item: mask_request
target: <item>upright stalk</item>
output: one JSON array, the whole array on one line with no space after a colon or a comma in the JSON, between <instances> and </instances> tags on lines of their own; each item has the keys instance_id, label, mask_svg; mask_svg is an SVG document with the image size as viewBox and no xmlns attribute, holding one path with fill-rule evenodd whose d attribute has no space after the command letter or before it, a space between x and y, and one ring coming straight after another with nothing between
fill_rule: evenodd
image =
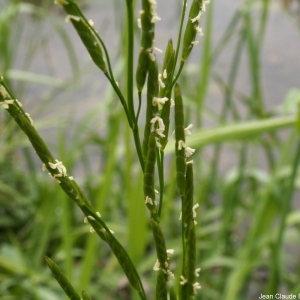
<instances>
[{"instance_id":1,"label":"upright stalk","mask_svg":"<svg viewBox=\"0 0 300 300\"><path fill-rule=\"evenodd\" d=\"M134 108L133 98L134 100L133 93L133 80L134 72L133 74L134 52L134 38L133 17L134 19L133 12L133 1L131 0L126 0L127 16L127 100L129 111L130 116L132 120L133 120L135 124L134 126L136 125Z\"/></svg>"},{"instance_id":2,"label":"upright stalk","mask_svg":"<svg viewBox=\"0 0 300 300\"><path fill-rule=\"evenodd\" d=\"M130 120L132 125L131 127L133 134L136 149L141 167L144 172L144 162L142 150L139 133L138 126L138 115L135 114L133 89L134 81L134 26L133 22L134 18L134 5L133 0L126 0L127 16L127 100Z\"/></svg>"}]
</instances>

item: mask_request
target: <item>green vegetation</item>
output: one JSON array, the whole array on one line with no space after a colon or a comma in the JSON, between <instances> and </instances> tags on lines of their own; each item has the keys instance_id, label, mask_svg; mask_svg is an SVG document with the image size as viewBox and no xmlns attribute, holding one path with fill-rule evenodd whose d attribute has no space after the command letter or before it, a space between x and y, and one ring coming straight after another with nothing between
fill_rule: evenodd
<instances>
[{"instance_id":1,"label":"green vegetation","mask_svg":"<svg viewBox=\"0 0 300 300\"><path fill-rule=\"evenodd\" d=\"M157 12L156 1L151 0L96 3L97 9L110 7L119 33L119 49L112 51L99 25L89 20L87 8L94 3L66 0L46 1L39 3L14 0L0 4L0 171L0 295L3 300L22 299L182 299L255 299L261 294L275 294L283 290L296 295L300 290L300 261L298 239L300 232L299 189L300 131L299 88L292 89L279 108L269 105L264 95L262 77L262 50L272 5L271 1L243 1L225 28L219 41L215 44L213 33L215 3L201 0L185 1L169 7L175 13L179 11L176 38L166 40L163 55L156 54L155 40L160 34L157 24L161 16ZM52 41L64 49L59 53L66 58L67 80L58 79L47 51ZM247 57L249 78L247 89L241 91L236 85L245 57ZM228 57L228 75L220 74L214 66L227 49L232 46L232 56ZM93 67L86 67L78 57L78 47L91 59ZM47 75L40 75L34 69L35 57L45 52L37 67L45 68ZM210 93L212 85L222 91L216 106ZM34 34L27 34L23 18L30 20ZM231 168L224 167L227 159L231 161ZM21 68L16 69L18 59L22 61ZM89 68L98 69L92 75Z\"/></svg>"}]
</instances>

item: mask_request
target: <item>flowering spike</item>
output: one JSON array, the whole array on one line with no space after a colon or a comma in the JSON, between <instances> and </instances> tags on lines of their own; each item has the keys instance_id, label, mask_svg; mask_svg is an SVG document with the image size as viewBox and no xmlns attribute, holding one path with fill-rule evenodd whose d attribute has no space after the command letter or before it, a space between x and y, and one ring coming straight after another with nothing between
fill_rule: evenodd
<instances>
[{"instance_id":1,"label":"flowering spike","mask_svg":"<svg viewBox=\"0 0 300 300\"><path fill-rule=\"evenodd\" d=\"M199 25L201 18L202 13L206 10L206 5L210 2L208 1L198 0L194 0L192 3L189 14L189 22L188 22L184 33L183 44L182 55L182 59L181 57L182 62L185 62L188 58L194 45L198 43L195 40L196 34L203 35L203 33L202 29Z\"/></svg>"}]
</instances>

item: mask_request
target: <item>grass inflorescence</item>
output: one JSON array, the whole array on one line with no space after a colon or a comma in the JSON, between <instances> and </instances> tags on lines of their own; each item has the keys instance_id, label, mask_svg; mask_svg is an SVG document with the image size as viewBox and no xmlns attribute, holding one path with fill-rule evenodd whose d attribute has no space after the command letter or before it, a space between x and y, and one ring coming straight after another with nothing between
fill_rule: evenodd
<instances>
[{"instance_id":1,"label":"grass inflorescence","mask_svg":"<svg viewBox=\"0 0 300 300\"><path fill-rule=\"evenodd\" d=\"M294 193L299 185L298 171L300 147L298 139L299 113L278 116L266 107L261 80L261 52L270 9L269 0L260 4L258 23L254 22L251 2L244 1L242 9L234 15L219 44L212 46L213 4L204 0L182 1L176 41L168 39L161 63L156 54L155 39L161 33L155 29L161 18L156 0L141 0L139 13L136 1L126 0L124 7L126 12L122 26L125 40L121 47L121 73L113 60L112 54L93 21L89 20L79 2L72 0L55 0L60 10L66 12L66 19L73 27L91 59L111 87L112 98L119 100L119 106L102 96L100 126L106 127L101 135L92 125L98 112L94 112L79 124L74 125L70 146L67 141L68 133L61 133L58 155L41 132L33 117L27 111L27 105L18 100L11 88L11 58L5 47L6 63L0 82L0 106L19 126L12 131L8 116L0 125L4 127L5 155L12 157L15 146L8 146L15 132L23 131L46 171L58 186L45 181L33 171L36 163L27 150L23 152L28 179L10 171L18 180L16 186L21 186L20 192L36 200L36 217L24 210L32 224L19 235L14 233L5 235L0 251L0 267L5 271L1 277L23 278L20 284L7 281L0 288L5 296L10 292L20 298L30 295L34 299L60 299L65 295L72 299L221 299L247 299L253 295L274 294L285 284L294 294L299 286L297 271L290 276L282 276L283 270L290 270L290 257L284 254L285 245L295 246L289 237L298 234L299 210L293 208ZM224 92L223 106L219 115L209 111L219 126L204 129L205 103L211 80ZM214 64L228 43L234 40L237 27L239 31L228 79L214 71ZM250 88L249 95L237 90L236 83L243 52L248 57ZM189 61L196 46L203 49L200 76L189 79ZM222 167L222 156L226 145L235 145L229 150L238 163L226 175ZM0 197L21 197L16 191L5 186L7 179L0 174ZM76 178L76 160L81 161L86 178ZM67 36L61 32L71 63L73 54ZM32 237L26 248L20 245L24 234ZM92 158L85 154L90 144L97 153ZM90 175L95 167L95 156L100 160L100 171ZM36 252L30 271L29 257L24 253ZM60 287L49 280L46 264ZM257 275L261 270L266 276L265 282L259 282ZM290 132L282 136L277 131L287 127ZM261 167L259 157L263 153L266 167ZM207 149L213 154L210 159L205 158ZM44 276L37 281L35 277L40 271ZM12 263L6 263L6 257L13 257ZM136 39L136 30L140 30L139 40ZM78 73L78 65L72 69ZM0 164L5 166L0 155Z\"/></svg>"}]
</instances>

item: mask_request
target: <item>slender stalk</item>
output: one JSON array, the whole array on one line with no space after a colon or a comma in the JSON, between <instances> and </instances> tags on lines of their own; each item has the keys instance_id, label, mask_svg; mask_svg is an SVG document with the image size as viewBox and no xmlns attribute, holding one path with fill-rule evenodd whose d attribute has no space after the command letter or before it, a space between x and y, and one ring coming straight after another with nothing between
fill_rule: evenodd
<instances>
[{"instance_id":1,"label":"slender stalk","mask_svg":"<svg viewBox=\"0 0 300 300\"><path fill-rule=\"evenodd\" d=\"M132 0L126 0L127 16L127 79L126 77L127 83L127 93L128 113L130 120L131 127L134 139L136 149L140 164L140 166L144 172L144 161L139 132L138 125L138 119L140 108L140 104L139 104L137 116L135 113L134 102L133 88L134 78L134 26L133 22L134 18L134 6Z\"/></svg>"},{"instance_id":2,"label":"slender stalk","mask_svg":"<svg viewBox=\"0 0 300 300\"><path fill-rule=\"evenodd\" d=\"M24 132L30 141L38 156L43 163L44 168L47 169L50 174L59 184L61 188L71 200L75 202L85 216L86 219L102 240L103 240L109 245L133 288L137 290L140 295L141 299L146 299L145 292L140 278L130 258L125 250L119 242L114 236L109 228L103 220L99 213L95 212L95 210L72 176L68 176L66 168L61 161L56 160L48 148L44 141L35 128L32 120L29 114L25 112L21 104L9 90L2 77L0 79L0 106L3 106L14 119L17 124Z\"/></svg>"},{"instance_id":3,"label":"slender stalk","mask_svg":"<svg viewBox=\"0 0 300 300\"><path fill-rule=\"evenodd\" d=\"M134 123L134 126L137 126L136 122L134 105L133 101L134 99L133 94L134 70L133 72L134 54L134 29L133 22L134 18L133 11L133 1L131 0L126 0L127 16L127 97L129 112L130 116Z\"/></svg>"},{"instance_id":4,"label":"slender stalk","mask_svg":"<svg viewBox=\"0 0 300 300\"><path fill-rule=\"evenodd\" d=\"M142 171L144 171L145 166L144 165L143 153L142 150L140 138L139 131L137 124L132 129L132 130L134 138L135 145L138 157Z\"/></svg>"},{"instance_id":5,"label":"slender stalk","mask_svg":"<svg viewBox=\"0 0 300 300\"><path fill-rule=\"evenodd\" d=\"M78 295L73 287L62 271L55 262L48 257L46 257L45 260L47 264L54 276L57 280L62 288L71 300L81 300L81 297Z\"/></svg>"},{"instance_id":6,"label":"slender stalk","mask_svg":"<svg viewBox=\"0 0 300 300\"><path fill-rule=\"evenodd\" d=\"M164 183L165 185L164 178L164 152L163 152L158 149L157 150L157 165L159 181L159 203L158 214L159 218L160 218L163 205L164 191Z\"/></svg>"},{"instance_id":7,"label":"slender stalk","mask_svg":"<svg viewBox=\"0 0 300 300\"><path fill-rule=\"evenodd\" d=\"M174 67L171 74L172 76L173 77L176 67L180 50L181 43L182 37L183 26L184 22L185 14L186 14L187 0L184 0L183 5L180 22L179 32L178 33L176 49L175 53L175 57L174 62L175 60ZM173 83L172 86L174 85Z\"/></svg>"}]
</instances>

